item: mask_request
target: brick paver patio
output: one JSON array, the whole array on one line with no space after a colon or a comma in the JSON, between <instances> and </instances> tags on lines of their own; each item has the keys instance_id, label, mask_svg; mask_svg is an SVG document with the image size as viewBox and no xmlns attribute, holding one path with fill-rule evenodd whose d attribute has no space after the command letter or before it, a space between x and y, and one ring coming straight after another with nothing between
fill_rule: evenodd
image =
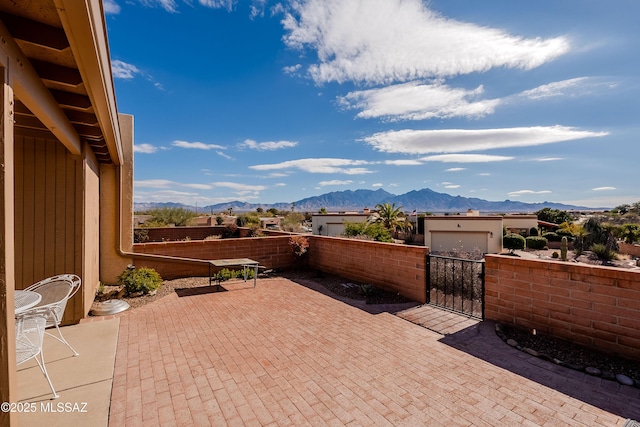
<instances>
[{"instance_id":1,"label":"brick paver patio","mask_svg":"<svg viewBox=\"0 0 640 427\"><path fill-rule=\"evenodd\" d=\"M227 286L231 291L178 298L175 294L121 316L109 425L113 426L163 425L238 426L328 425L557 426L623 425L627 418L640 419L640 390L595 378L541 361L504 345L495 335L488 321L446 337L388 313L370 314L284 278L260 280L256 289L241 284Z\"/></svg>"}]
</instances>

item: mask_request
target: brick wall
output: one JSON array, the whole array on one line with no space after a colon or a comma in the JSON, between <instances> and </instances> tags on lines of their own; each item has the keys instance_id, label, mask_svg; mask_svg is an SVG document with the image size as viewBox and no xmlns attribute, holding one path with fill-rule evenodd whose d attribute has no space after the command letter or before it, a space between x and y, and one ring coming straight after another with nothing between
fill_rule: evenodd
<instances>
[{"instance_id":1,"label":"brick wall","mask_svg":"<svg viewBox=\"0 0 640 427\"><path fill-rule=\"evenodd\" d=\"M203 260L207 260L231 258L249 258L257 261L262 265L271 269L289 269L295 267L298 260L295 258L289 245L289 236L279 237L267 237L236 239L228 239L205 241L182 241L138 244L134 244L134 252L142 254L151 254ZM145 266L154 268L166 279L193 276L208 276L208 267L206 263L202 264L172 261L141 259L135 261L136 266Z\"/></svg>"},{"instance_id":2,"label":"brick wall","mask_svg":"<svg viewBox=\"0 0 640 427\"><path fill-rule=\"evenodd\" d=\"M567 339L590 347L619 354L640 360L640 272L609 267L593 266L557 261L531 260L495 255L486 255L485 294L485 317L500 322L517 325Z\"/></svg>"},{"instance_id":3,"label":"brick wall","mask_svg":"<svg viewBox=\"0 0 640 427\"><path fill-rule=\"evenodd\" d=\"M396 292L411 299L424 303L426 299L426 255L429 249L424 247L375 242L324 236L310 236L309 261L310 267L341 276L350 280L368 283Z\"/></svg>"},{"instance_id":4,"label":"brick wall","mask_svg":"<svg viewBox=\"0 0 640 427\"><path fill-rule=\"evenodd\" d=\"M628 244L623 242L619 242L619 253L626 254L637 257L640 257L640 245L634 244Z\"/></svg>"}]
</instances>

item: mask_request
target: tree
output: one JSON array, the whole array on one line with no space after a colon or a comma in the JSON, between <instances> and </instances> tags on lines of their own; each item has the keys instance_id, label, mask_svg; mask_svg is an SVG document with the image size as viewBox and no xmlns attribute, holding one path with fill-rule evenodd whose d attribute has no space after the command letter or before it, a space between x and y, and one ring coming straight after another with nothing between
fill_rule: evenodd
<instances>
[{"instance_id":1,"label":"tree","mask_svg":"<svg viewBox=\"0 0 640 427\"><path fill-rule=\"evenodd\" d=\"M258 214L262 214L264 211L264 209L262 207L258 207L257 209L256 207L256 211Z\"/></svg>"},{"instance_id":2,"label":"tree","mask_svg":"<svg viewBox=\"0 0 640 427\"><path fill-rule=\"evenodd\" d=\"M555 209L547 208L543 208L535 213L540 221L551 222L549 223L560 224L566 222L572 222L572 217L568 212Z\"/></svg>"},{"instance_id":3,"label":"tree","mask_svg":"<svg viewBox=\"0 0 640 427\"><path fill-rule=\"evenodd\" d=\"M377 212L377 216L374 216L374 221L377 222L382 223L384 227L392 233L396 231L400 224L399 217L402 212L402 206L396 208L395 203L391 204L388 203L376 204L375 211Z\"/></svg>"},{"instance_id":4,"label":"tree","mask_svg":"<svg viewBox=\"0 0 640 427\"><path fill-rule=\"evenodd\" d=\"M279 211L275 208L269 208L267 211L267 213L269 213L274 216L278 216L279 215Z\"/></svg>"},{"instance_id":5,"label":"tree","mask_svg":"<svg viewBox=\"0 0 640 427\"><path fill-rule=\"evenodd\" d=\"M186 224L197 215L192 211L187 209L176 207L166 207L151 210L149 213L152 217L144 223L146 227L161 227L170 225L181 226L188 225Z\"/></svg>"},{"instance_id":6,"label":"tree","mask_svg":"<svg viewBox=\"0 0 640 427\"><path fill-rule=\"evenodd\" d=\"M640 224L625 224L617 228L617 235L624 240L627 244L632 244L637 241L640 241Z\"/></svg>"},{"instance_id":7,"label":"tree","mask_svg":"<svg viewBox=\"0 0 640 427\"><path fill-rule=\"evenodd\" d=\"M324 207L323 207L319 210L319 214L327 214L327 209Z\"/></svg>"}]
</instances>

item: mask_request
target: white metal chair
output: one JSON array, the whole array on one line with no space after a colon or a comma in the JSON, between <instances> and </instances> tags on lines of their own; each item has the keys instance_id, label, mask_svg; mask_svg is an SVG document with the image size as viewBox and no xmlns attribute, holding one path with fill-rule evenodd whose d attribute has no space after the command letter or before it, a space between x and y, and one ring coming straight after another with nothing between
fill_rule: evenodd
<instances>
[{"instance_id":1,"label":"white metal chair","mask_svg":"<svg viewBox=\"0 0 640 427\"><path fill-rule=\"evenodd\" d=\"M71 274L65 274L47 278L28 287L25 290L39 293L42 297L41 301L38 303L37 308L44 307L48 308L49 314L46 324L47 328L56 326L59 337L47 332L47 334L67 345L72 352L74 356L78 355L77 351L66 341L59 327L66 307L67 301L73 297L80 288L81 284L81 279L77 275Z\"/></svg>"},{"instance_id":2,"label":"white metal chair","mask_svg":"<svg viewBox=\"0 0 640 427\"><path fill-rule=\"evenodd\" d=\"M54 399L59 397L54 388L46 369L42 350L44 333L47 321L50 315L50 309L46 307L33 308L16 315L15 325L16 329L16 361L18 366L28 361L28 360L35 359L46 378L52 393Z\"/></svg>"}]
</instances>

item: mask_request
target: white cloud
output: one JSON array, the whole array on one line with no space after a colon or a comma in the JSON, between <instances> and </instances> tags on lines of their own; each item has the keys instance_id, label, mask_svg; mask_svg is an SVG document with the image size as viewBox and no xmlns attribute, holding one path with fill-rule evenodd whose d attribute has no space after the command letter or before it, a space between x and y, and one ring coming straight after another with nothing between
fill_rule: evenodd
<instances>
[{"instance_id":1,"label":"white cloud","mask_svg":"<svg viewBox=\"0 0 640 427\"><path fill-rule=\"evenodd\" d=\"M382 118L390 121L405 120L422 120L436 118L443 118L462 117L477 118L493 113L500 100L476 100L483 92L482 86L472 90L458 89L452 88L438 81L430 84L422 84L414 82L389 86L383 88L352 92L338 99L340 105L349 109L357 109L361 110L356 117L361 118Z\"/></svg>"},{"instance_id":2,"label":"white cloud","mask_svg":"<svg viewBox=\"0 0 640 427\"><path fill-rule=\"evenodd\" d=\"M597 188L592 188L592 191L609 191L616 190L616 188L614 187L595 187Z\"/></svg>"},{"instance_id":3,"label":"white cloud","mask_svg":"<svg viewBox=\"0 0 640 427\"><path fill-rule=\"evenodd\" d=\"M112 60L112 72L114 78L127 79L127 80L132 79L138 74L143 74L135 65L126 63L122 61L118 60Z\"/></svg>"},{"instance_id":4,"label":"white cloud","mask_svg":"<svg viewBox=\"0 0 640 427\"><path fill-rule=\"evenodd\" d=\"M340 186L352 184L354 182L351 180L330 180L328 181L322 181L318 183L319 188L320 187L331 186Z\"/></svg>"},{"instance_id":5,"label":"white cloud","mask_svg":"<svg viewBox=\"0 0 640 427\"><path fill-rule=\"evenodd\" d=\"M223 8L229 11L233 10L233 8L236 2L236 0L199 0L199 3L204 6L211 8Z\"/></svg>"},{"instance_id":6,"label":"white cloud","mask_svg":"<svg viewBox=\"0 0 640 427\"><path fill-rule=\"evenodd\" d=\"M297 64L292 66L287 66L283 68L283 71L287 74L297 74L298 72L301 68L302 67L301 64Z\"/></svg>"},{"instance_id":7,"label":"white cloud","mask_svg":"<svg viewBox=\"0 0 640 427\"><path fill-rule=\"evenodd\" d=\"M357 160L330 158L309 158L287 161L275 164L267 164L250 166L251 169L260 170L298 169L310 173L340 173L350 175L374 173L370 170L362 167L352 167L357 166L367 165L371 163L363 160Z\"/></svg>"},{"instance_id":8,"label":"white cloud","mask_svg":"<svg viewBox=\"0 0 640 427\"><path fill-rule=\"evenodd\" d=\"M252 185L230 182L215 182L210 184L214 187L221 188L227 188L238 191L243 192L256 192L261 191L266 189L268 187L261 185Z\"/></svg>"},{"instance_id":9,"label":"white cloud","mask_svg":"<svg viewBox=\"0 0 640 427\"><path fill-rule=\"evenodd\" d=\"M133 149L134 153L144 153L149 154L154 153L158 151L158 147L154 146L154 145L146 143L142 143L144 144L134 144L134 145Z\"/></svg>"},{"instance_id":10,"label":"white cloud","mask_svg":"<svg viewBox=\"0 0 640 427\"><path fill-rule=\"evenodd\" d=\"M468 168L456 167L454 168L449 168L444 171L446 172L458 172L466 170Z\"/></svg>"},{"instance_id":11,"label":"white cloud","mask_svg":"<svg viewBox=\"0 0 640 427\"><path fill-rule=\"evenodd\" d=\"M233 159L233 157L224 153L221 151L216 151L216 154L220 156L229 160Z\"/></svg>"},{"instance_id":12,"label":"white cloud","mask_svg":"<svg viewBox=\"0 0 640 427\"><path fill-rule=\"evenodd\" d=\"M560 81L542 85L530 90L524 91L519 95L534 100L543 100L548 98L561 96L566 97L577 97L592 94L598 87L605 87L609 89L616 87L616 83L599 81L595 78L583 77Z\"/></svg>"},{"instance_id":13,"label":"white cloud","mask_svg":"<svg viewBox=\"0 0 640 427\"><path fill-rule=\"evenodd\" d=\"M268 176L268 177L273 178L285 177L290 176L286 173L280 173L274 172L276 173L270 173Z\"/></svg>"},{"instance_id":14,"label":"white cloud","mask_svg":"<svg viewBox=\"0 0 640 427\"><path fill-rule=\"evenodd\" d=\"M548 190L535 191L531 190L521 190L517 191L510 192L507 194L511 197L517 197L523 195L527 195L534 194L532 195L548 194L552 192Z\"/></svg>"},{"instance_id":15,"label":"white cloud","mask_svg":"<svg viewBox=\"0 0 640 427\"><path fill-rule=\"evenodd\" d=\"M276 183L275 186L278 187L284 187L288 185L285 183Z\"/></svg>"},{"instance_id":16,"label":"white cloud","mask_svg":"<svg viewBox=\"0 0 640 427\"><path fill-rule=\"evenodd\" d=\"M373 185L372 183L372 187L376 188L380 188L384 186L382 183L374 183Z\"/></svg>"},{"instance_id":17,"label":"white cloud","mask_svg":"<svg viewBox=\"0 0 640 427\"><path fill-rule=\"evenodd\" d=\"M227 148L222 146L213 144L205 144L201 142L190 142L177 140L172 143L173 146L188 149L211 150L217 150Z\"/></svg>"},{"instance_id":18,"label":"white cloud","mask_svg":"<svg viewBox=\"0 0 640 427\"><path fill-rule=\"evenodd\" d=\"M272 142L274 141L262 142L259 143L255 141L247 138L244 142L237 145L239 149L247 148L259 151L272 151L285 148L291 148L297 146L299 142L293 141L280 141Z\"/></svg>"},{"instance_id":19,"label":"white cloud","mask_svg":"<svg viewBox=\"0 0 640 427\"><path fill-rule=\"evenodd\" d=\"M167 12L173 13L177 12L177 5L175 0L139 0L142 4L148 7L159 7L163 8Z\"/></svg>"},{"instance_id":20,"label":"white cloud","mask_svg":"<svg viewBox=\"0 0 640 427\"><path fill-rule=\"evenodd\" d=\"M455 189L460 188L460 185L454 184L449 184L444 186L445 189Z\"/></svg>"},{"instance_id":21,"label":"white cloud","mask_svg":"<svg viewBox=\"0 0 640 427\"><path fill-rule=\"evenodd\" d=\"M481 176L489 176L492 174L488 173L479 173L476 175Z\"/></svg>"},{"instance_id":22,"label":"white cloud","mask_svg":"<svg viewBox=\"0 0 640 427\"><path fill-rule=\"evenodd\" d=\"M448 19L428 9L426 3L421 0L302 0L293 2L283 21L286 32L285 41L289 47L301 49L308 48L316 50L319 62L309 67L308 72L316 83L352 81L370 83L386 83L408 81L421 78L444 77L486 71L495 67L531 69L554 59L569 50L569 41L563 37L548 39L513 36L501 30Z\"/></svg>"},{"instance_id":23,"label":"white cloud","mask_svg":"<svg viewBox=\"0 0 640 427\"><path fill-rule=\"evenodd\" d=\"M383 163L388 165L405 166L410 166L421 165L424 163L418 160L406 159L408 160L387 160Z\"/></svg>"},{"instance_id":24,"label":"white cloud","mask_svg":"<svg viewBox=\"0 0 640 427\"><path fill-rule=\"evenodd\" d=\"M121 10L120 6L117 4L115 0L104 0L103 2L103 6L105 15L110 14L119 14Z\"/></svg>"},{"instance_id":25,"label":"white cloud","mask_svg":"<svg viewBox=\"0 0 640 427\"><path fill-rule=\"evenodd\" d=\"M257 17L264 17L264 11L266 7L267 1L268 0L253 0L251 5L250 6L250 19L254 19Z\"/></svg>"},{"instance_id":26,"label":"white cloud","mask_svg":"<svg viewBox=\"0 0 640 427\"><path fill-rule=\"evenodd\" d=\"M555 161L564 160L564 158L556 157L549 157L547 158L542 158L532 159L532 161L542 162Z\"/></svg>"},{"instance_id":27,"label":"white cloud","mask_svg":"<svg viewBox=\"0 0 640 427\"><path fill-rule=\"evenodd\" d=\"M512 160L514 157L493 155L471 154L445 154L443 155L434 155L421 158L420 160L425 162L432 161L447 163L481 163L503 161Z\"/></svg>"},{"instance_id":28,"label":"white cloud","mask_svg":"<svg viewBox=\"0 0 640 427\"><path fill-rule=\"evenodd\" d=\"M413 130L409 129L376 133L362 140L379 151L391 153L423 154L432 153L453 153L467 151L487 150L491 149L532 146L555 143L585 138L606 136L609 132L594 132L580 130L572 127L558 126L551 126L547 127L530 127L472 130L453 129L435 130Z\"/></svg>"},{"instance_id":29,"label":"white cloud","mask_svg":"<svg viewBox=\"0 0 640 427\"><path fill-rule=\"evenodd\" d=\"M134 181L135 187L156 188L168 188L175 183L169 180L155 179L149 180L138 180Z\"/></svg>"}]
</instances>

